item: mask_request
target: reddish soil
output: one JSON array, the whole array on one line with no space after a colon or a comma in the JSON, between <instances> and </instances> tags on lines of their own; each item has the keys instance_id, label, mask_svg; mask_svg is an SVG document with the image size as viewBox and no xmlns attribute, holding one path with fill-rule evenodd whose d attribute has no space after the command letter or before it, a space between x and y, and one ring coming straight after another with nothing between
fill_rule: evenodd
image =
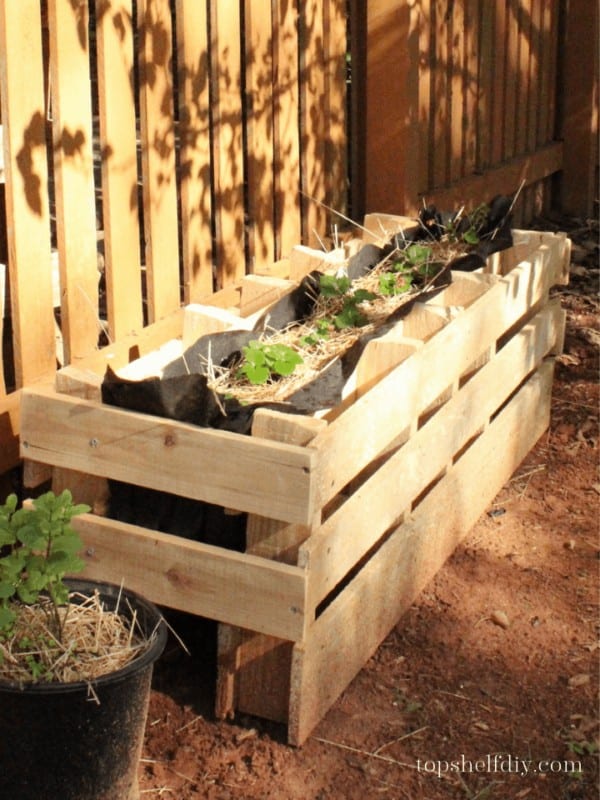
<instances>
[{"instance_id":1,"label":"reddish soil","mask_svg":"<svg viewBox=\"0 0 600 800\"><path fill-rule=\"evenodd\" d=\"M569 316L564 354L558 359L550 428L442 570L403 617L301 748L287 747L283 727L244 717L229 723L214 720L214 626L182 615L173 615L171 621L192 651L188 657L173 640L156 669L140 777L142 798L234 800L362 800L379 797L400 800L460 798L464 800L587 800L598 796L598 506L600 491L598 466L598 227L580 220L561 220L555 227L568 231L575 243L570 286L556 290ZM551 219L538 226L553 229Z\"/></svg>"}]
</instances>

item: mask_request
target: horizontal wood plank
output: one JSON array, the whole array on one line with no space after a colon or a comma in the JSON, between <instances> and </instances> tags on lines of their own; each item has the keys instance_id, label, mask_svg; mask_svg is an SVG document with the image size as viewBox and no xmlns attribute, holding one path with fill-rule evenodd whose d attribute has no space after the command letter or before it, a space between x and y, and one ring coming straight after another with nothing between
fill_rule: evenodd
<instances>
[{"instance_id":1,"label":"horizontal wood plank","mask_svg":"<svg viewBox=\"0 0 600 800\"><path fill-rule=\"evenodd\" d=\"M300 745L424 587L428 583L496 495L546 428L549 421L553 363L547 363L534 375L477 441L467 451L417 508L412 518L400 527L307 632L304 643L294 647L288 737L292 744Z\"/></svg>"},{"instance_id":2,"label":"horizontal wood plank","mask_svg":"<svg viewBox=\"0 0 600 800\"><path fill-rule=\"evenodd\" d=\"M148 531L143 528L88 514L75 517L72 523L84 542L85 577L104 580L119 584L123 581L127 588L140 593L155 603L293 641L302 639L305 577L299 568L162 533Z\"/></svg>"},{"instance_id":3,"label":"horizontal wood plank","mask_svg":"<svg viewBox=\"0 0 600 800\"><path fill-rule=\"evenodd\" d=\"M310 449L186 424L60 395L48 390L25 389L22 396L22 450L24 456L33 460L160 490L242 511L247 511L291 522L309 523L314 515L312 476L314 455Z\"/></svg>"}]
</instances>

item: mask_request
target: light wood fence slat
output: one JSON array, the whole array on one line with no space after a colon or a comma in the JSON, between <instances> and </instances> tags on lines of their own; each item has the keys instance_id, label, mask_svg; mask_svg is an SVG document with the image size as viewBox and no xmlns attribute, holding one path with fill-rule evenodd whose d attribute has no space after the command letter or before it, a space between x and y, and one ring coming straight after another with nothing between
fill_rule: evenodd
<instances>
[{"instance_id":1,"label":"light wood fence slat","mask_svg":"<svg viewBox=\"0 0 600 800\"><path fill-rule=\"evenodd\" d=\"M51 107L53 130L54 176L57 240L60 270L61 296L61 325L65 361L70 364L86 356L96 348L99 334L98 311L98 271L91 98L90 91L90 61L88 27L89 17L87 0L49 0L50 55L51 71Z\"/></svg>"},{"instance_id":2,"label":"light wood fence slat","mask_svg":"<svg viewBox=\"0 0 600 800\"><path fill-rule=\"evenodd\" d=\"M139 50L140 122L147 304L149 323L161 318L180 306L180 290L177 199L175 161L175 126L172 73L172 29L169 0L138 0Z\"/></svg>"},{"instance_id":3,"label":"light wood fence slat","mask_svg":"<svg viewBox=\"0 0 600 800\"><path fill-rule=\"evenodd\" d=\"M180 178L182 248L184 299L186 303L196 302L210 294L213 290L211 217L212 217L209 96L208 25L207 4L196 0L177 0L177 52L179 73Z\"/></svg>"},{"instance_id":4,"label":"light wood fence slat","mask_svg":"<svg viewBox=\"0 0 600 800\"><path fill-rule=\"evenodd\" d=\"M246 68L246 99L248 211L248 228L249 252L252 271L259 271L275 261L274 197L273 172L274 148L273 93L273 31L271 11L271 0L256 0L246 8L245 18Z\"/></svg>"},{"instance_id":5,"label":"light wood fence slat","mask_svg":"<svg viewBox=\"0 0 600 800\"><path fill-rule=\"evenodd\" d=\"M324 42L325 62L324 66L325 90L328 111L326 117L327 132L325 142L324 162L327 185L325 200L332 209L346 214L347 193L346 84L346 58L347 46L346 23L346 0L329 0L324 5L325 12L324 23ZM332 223L337 224L340 220L333 214Z\"/></svg>"},{"instance_id":6,"label":"light wood fence slat","mask_svg":"<svg viewBox=\"0 0 600 800\"><path fill-rule=\"evenodd\" d=\"M24 0L16 4L4 0L0 5L0 49L1 57L0 83L2 98L3 130L5 160L7 229L11 306L16 382L19 388L53 372L56 366L51 265L50 228L46 150L46 128L40 8L39 0Z\"/></svg>"},{"instance_id":7,"label":"light wood fence slat","mask_svg":"<svg viewBox=\"0 0 600 800\"><path fill-rule=\"evenodd\" d=\"M138 214L138 179L136 137L136 112L133 81L134 47L131 0L96 0L97 25L98 94L100 129L100 145L102 160L102 199L107 313L110 338L114 341L140 329L143 324L139 219Z\"/></svg>"},{"instance_id":8,"label":"light wood fence slat","mask_svg":"<svg viewBox=\"0 0 600 800\"><path fill-rule=\"evenodd\" d=\"M240 3L236 0L211 0L211 67L213 74L213 92L214 194L216 203L214 211L217 240L216 259L217 289L239 281L245 272L244 181L241 80Z\"/></svg>"},{"instance_id":9,"label":"light wood fence slat","mask_svg":"<svg viewBox=\"0 0 600 800\"><path fill-rule=\"evenodd\" d=\"M274 93L274 192L276 237L276 258L288 257L293 247L301 241L301 195L296 189L300 187L300 133L298 124L299 112L299 44L297 35L298 13L296 2L288 0L276 0L274 7Z\"/></svg>"},{"instance_id":10,"label":"light wood fence slat","mask_svg":"<svg viewBox=\"0 0 600 800\"><path fill-rule=\"evenodd\" d=\"M326 202L326 178L324 166L327 108L325 94L323 4L320 0L308 0L300 5L301 64L300 72L301 146L301 175L303 218L303 237L311 247L319 247L319 238L326 234L327 213L321 204Z\"/></svg>"}]
</instances>

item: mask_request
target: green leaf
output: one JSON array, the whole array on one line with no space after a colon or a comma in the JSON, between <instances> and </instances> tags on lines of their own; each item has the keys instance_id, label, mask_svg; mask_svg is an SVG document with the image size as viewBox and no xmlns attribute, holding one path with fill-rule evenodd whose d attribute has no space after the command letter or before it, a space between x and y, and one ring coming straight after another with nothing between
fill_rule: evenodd
<instances>
[{"instance_id":1,"label":"green leaf","mask_svg":"<svg viewBox=\"0 0 600 800\"><path fill-rule=\"evenodd\" d=\"M463 240L466 244L474 245L478 244L480 240L478 235L476 231L472 229L468 229L462 236Z\"/></svg>"},{"instance_id":2,"label":"green leaf","mask_svg":"<svg viewBox=\"0 0 600 800\"><path fill-rule=\"evenodd\" d=\"M360 303L377 299L377 295L367 290L363 289L358 289L353 293L352 298L355 303Z\"/></svg>"},{"instance_id":3,"label":"green leaf","mask_svg":"<svg viewBox=\"0 0 600 800\"><path fill-rule=\"evenodd\" d=\"M14 596L15 588L14 583L6 581L0 581L0 599L5 600L9 599Z\"/></svg>"},{"instance_id":4,"label":"green leaf","mask_svg":"<svg viewBox=\"0 0 600 800\"><path fill-rule=\"evenodd\" d=\"M18 538L21 543L33 550L42 550L46 548L47 544L47 536L45 535L32 523L32 524L22 526L18 532Z\"/></svg>"},{"instance_id":5,"label":"green leaf","mask_svg":"<svg viewBox=\"0 0 600 800\"><path fill-rule=\"evenodd\" d=\"M428 261L431 258L432 252L431 248L423 245L413 244L408 247L406 251L407 258L413 266L421 264Z\"/></svg>"},{"instance_id":6,"label":"green leaf","mask_svg":"<svg viewBox=\"0 0 600 800\"><path fill-rule=\"evenodd\" d=\"M83 543L77 532L72 529L65 529L62 534L53 539L52 544L52 551L63 551L72 554L79 552L83 547Z\"/></svg>"},{"instance_id":7,"label":"green leaf","mask_svg":"<svg viewBox=\"0 0 600 800\"><path fill-rule=\"evenodd\" d=\"M347 292L351 285L351 280L346 276L340 276L324 274L320 276L320 286L321 294L326 297L335 297L344 295Z\"/></svg>"},{"instance_id":8,"label":"green leaf","mask_svg":"<svg viewBox=\"0 0 600 800\"><path fill-rule=\"evenodd\" d=\"M16 618L15 612L8 608L0 605L0 630L5 630L9 628L14 622Z\"/></svg>"},{"instance_id":9,"label":"green leaf","mask_svg":"<svg viewBox=\"0 0 600 800\"><path fill-rule=\"evenodd\" d=\"M269 379L270 372L267 366L255 366L251 364L247 364L240 368L240 372L253 384L263 384Z\"/></svg>"}]
</instances>

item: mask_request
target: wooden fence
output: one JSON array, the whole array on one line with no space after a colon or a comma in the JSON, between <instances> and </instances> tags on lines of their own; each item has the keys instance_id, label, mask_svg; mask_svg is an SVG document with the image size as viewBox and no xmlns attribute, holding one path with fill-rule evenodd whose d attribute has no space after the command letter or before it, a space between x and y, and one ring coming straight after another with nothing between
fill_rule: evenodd
<instances>
[{"instance_id":1,"label":"wooden fence","mask_svg":"<svg viewBox=\"0 0 600 800\"><path fill-rule=\"evenodd\" d=\"M19 388L53 376L58 361L78 364L107 342L134 349L142 336L168 337L169 322L181 306L234 286L245 272L265 272L299 241L315 244L348 214L359 220L364 210L413 213L424 197L444 205L485 200L498 192L512 192L524 181L520 221L554 199L549 190L563 166L564 105L559 90L576 73L563 74L565 5L583 6L570 37L593 36L587 49L594 64L593 28L582 30L593 6L584 0L412 0L306 0L54 0L0 0L0 92L4 145L7 269L0 268L0 301L5 298L2 368L0 372L0 473L18 463ZM575 81L591 116L593 90ZM592 147L594 126L582 147Z\"/></svg>"}]
</instances>

